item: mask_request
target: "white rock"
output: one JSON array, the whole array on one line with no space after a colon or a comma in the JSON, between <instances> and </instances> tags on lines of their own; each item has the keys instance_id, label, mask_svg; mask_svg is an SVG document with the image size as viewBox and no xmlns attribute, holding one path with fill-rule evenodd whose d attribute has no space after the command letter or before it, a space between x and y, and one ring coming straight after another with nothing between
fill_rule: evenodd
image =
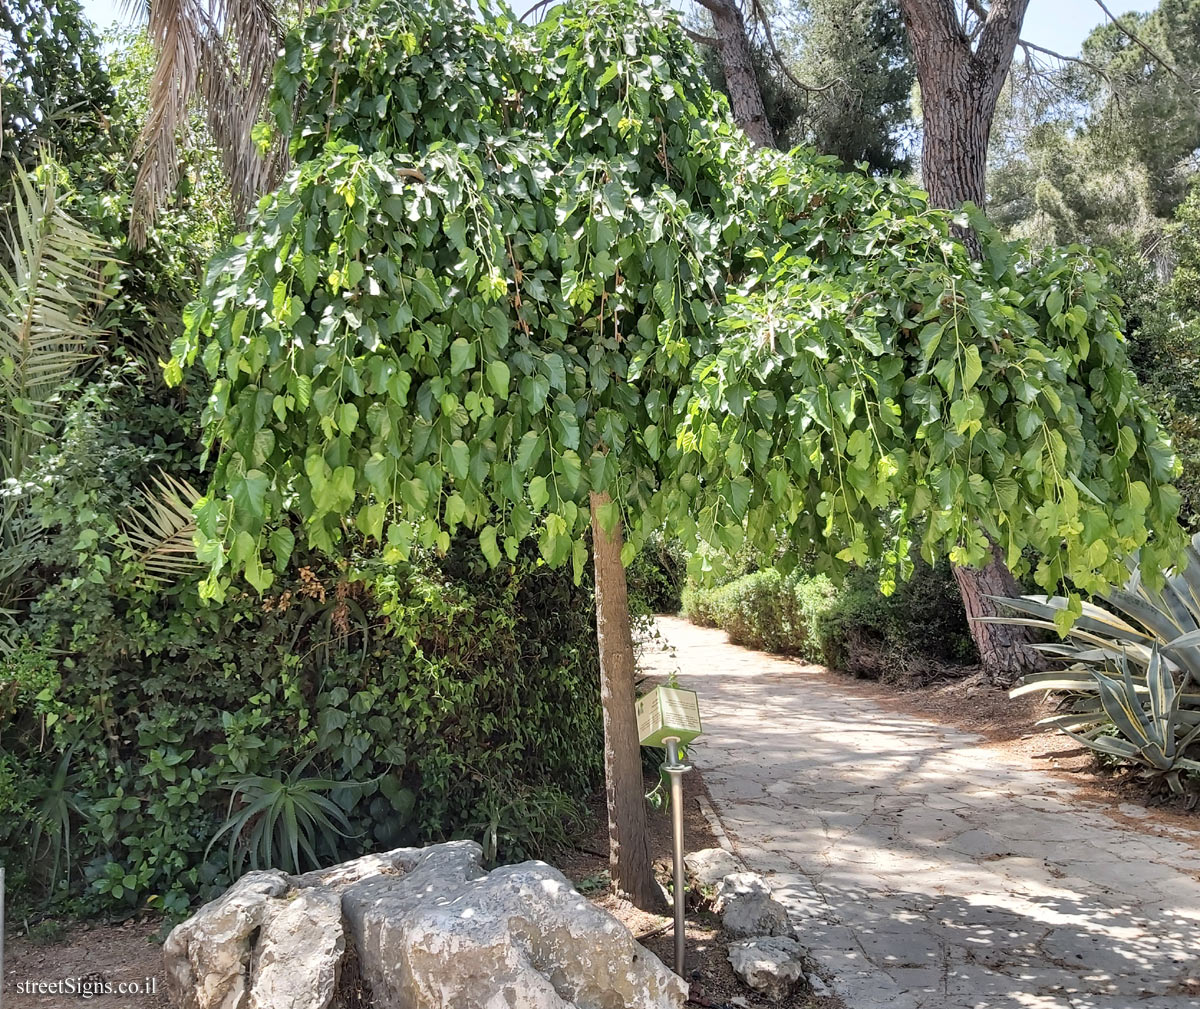
<instances>
[{"instance_id":1,"label":"white rock","mask_svg":"<svg viewBox=\"0 0 1200 1009\"><path fill-rule=\"evenodd\" d=\"M752 989L775 1001L779 1001L789 996L806 977L804 958L806 954L804 947L795 939L783 936L762 936L731 943L728 948L728 957L735 974Z\"/></svg>"},{"instance_id":2,"label":"white rock","mask_svg":"<svg viewBox=\"0 0 1200 1009\"><path fill-rule=\"evenodd\" d=\"M727 875L741 871L743 867L734 855L721 847L704 849L686 854L684 858L686 872L691 883L701 887L715 887Z\"/></svg>"},{"instance_id":3,"label":"white rock","mask_svg":"<svg viewBox=\"0 0 1200 1009\"><path fill-rule=\"evenodd\" d=\"M248 1009L325 1009L332 1003L339 968L345 949L340 897L334 890L322 888L301 889L263 926L254 950L251 972L253 982L247 1002Z\"/></svg>"},{"instance_id":4,"label":"white rock","mask_svg":"<svg viewBox=\"0 0 1200 1009\"><path fill-rule=\"evenodd\" d=\"M722 926L728 934L736 938L762 936L790 936L792 932L785 907L771 897L771 890L761 876L748 872L739 872L726 875L718 886L713 910L722 917Z\"/></svg>"},{"instance_id":5,"label":"white rock","mask_svg":"<svg viewBox=\"0 0 1200 1009\"><path fill-rule=\"evenodd\" d=\"M607 1009L614 1006L681 1009L688 993L685 984L642 946L616 918L583 898L559 871L539 861L484 871L478 844L455 842L367 857L295 878L279 873L252 873L171 933L164 947L172 998L182 1009L327 1009L342 965L355 962L377 1009Z\"/></svg>"},{"instance_id":6,"label":"white rock","mask_svg":"<svg viewBox=\"0 0 1200 1009\"><path fill-rule=\"evenodd\" d=\"M218 899L205 905L199 913L173 929L163 944L167 986L174 1004L182 1009L242 1009L246 1004L248 972L251 955L250 937L272 916L283 902L278 900L289 888L289 879L282 871L248 872Z\"/></svg>"}]
</instances>

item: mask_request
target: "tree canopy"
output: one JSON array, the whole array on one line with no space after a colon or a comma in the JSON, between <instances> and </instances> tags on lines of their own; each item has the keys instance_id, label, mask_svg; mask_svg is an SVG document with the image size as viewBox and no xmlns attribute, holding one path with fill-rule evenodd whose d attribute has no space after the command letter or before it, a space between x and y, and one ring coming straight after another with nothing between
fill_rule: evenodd
<instances>
[{"instance_id":1,"label":"tree canopy","mask_svg":"<svg viewBox=\"0 0 1200 1009\"><path fill-rule=\"evenodd\" d=\"M101 152L106 144L114 97L110 81L102 66L97 39L76 0L26 0L19 4L0 4L0 164L6 177L13 163L29 168L36 164L42 146L50 144L64 164Z\"/></svg>"},{"instance_id":2,"label":"tree canopy","mask_svg":"<svg viewBox=\"0 0 1200 1009\"><path fill-rule=\"evenodd\" d=\"M296 514L311 547L330 548L344 536L369 536L400 557L415 543L445 549L454 533L469 530L494 565L532 535L549 564L586 563L589 491L611 495L601 521L624 520L631 555L646 532L667 524L685 540L735 548L746 538L836 574L875 555L906 564L910 542L966 565L990 557L989 535L1020 571L1032 549L1038 582L1093 591L1124 577L1124 557L1140 548L1153 572L1179 553L1174 458L1131 375L1105 265L1078 247L1034 255L972 219L983 253L975 262L950 234L952 219L903 182L840 172L827 157L755 149L735 127L671 12L619 0L568 4L531 29L504 11L457 1L339 0L289 35L275 83L275 114L296 166L212 271L167 371L174 382L198 358L214 382L205 417L216 468L197 517L213 595L240 571L261 591L286 564L294 542L282 518Z\"/></svg>"},{"instance_id":3,"label":"tree canopy","mask_svg":"<svg viewBox=\"0 0 1200 1009\"><path fill-rule=\"evenodd\" d=\"M1162 242L1163 225L1183 198L1196 169L1195 152L1200 143L1200 3L1195 0L1165 0L1146 14L1127 14L1092 31L1084 43L1081 62L1050 63L1029 50L1016 64L998 110L990 160L988 205L998 225L1041 244L1077 241L1114 246L1128 244L1146 249L1161 267L1168 257Z\"/></svg>"}]
</instances>

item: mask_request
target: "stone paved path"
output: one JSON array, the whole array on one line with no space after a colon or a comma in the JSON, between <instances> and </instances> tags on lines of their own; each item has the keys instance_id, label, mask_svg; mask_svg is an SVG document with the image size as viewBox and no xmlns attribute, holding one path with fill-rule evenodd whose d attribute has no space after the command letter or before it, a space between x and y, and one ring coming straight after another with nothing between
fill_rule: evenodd
<instances>
[{"instance_id":1,"label":"stone paved path","mask_svg":"<svg viewBox=\"0 0 1200 1009\"><path fill-rule=\"evenodd\" d=\"M1137 832L1071 794L1072 785L983 748L979 737L883 708L870 699L843 692L816 669L730 645L722 633L663 617L658 626L674 653L649 645L642 661L648 674L665 674L673 668L700 693L706 734L692 749L726 831L749 866L765 875L788 905L801 936L828 969L849 1009L1180 1009L1200 1006L1200 833L1174 828L1170 837Z\"/></svg>"}]
</instances>

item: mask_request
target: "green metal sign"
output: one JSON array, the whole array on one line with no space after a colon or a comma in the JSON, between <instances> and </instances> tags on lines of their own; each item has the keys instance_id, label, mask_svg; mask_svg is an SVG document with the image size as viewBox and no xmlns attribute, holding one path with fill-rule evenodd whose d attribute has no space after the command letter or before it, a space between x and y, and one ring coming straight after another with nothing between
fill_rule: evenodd
<instances>
[{"instance_id":1,"label":"green metal sign","mask_svg":"<svg viewBox=\"0 0 1200 1009\"><path fill-rule=\"evenodd\" d=\"M636 701L636 711L640 744L647 746L663 746L665 740L672 737L678 739L681 745L686 745L702 733L698 699L695 691L659 685Z\"/></svg>"}]
</instances>

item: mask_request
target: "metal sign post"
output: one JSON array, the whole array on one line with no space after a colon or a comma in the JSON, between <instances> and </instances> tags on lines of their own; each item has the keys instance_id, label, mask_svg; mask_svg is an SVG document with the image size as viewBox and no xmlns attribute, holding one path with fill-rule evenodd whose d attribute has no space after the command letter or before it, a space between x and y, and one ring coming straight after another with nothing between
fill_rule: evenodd
<instances>
[{"instance_id":1,"label":"metal sign post","mask_svg":"<svg viewBox=\"0 0 1200 1009\"><path fill-rule=\"evenodd\" d=\"M697 694L693 691L680 689L672 686L658 686L637 700L636 709L640 743L645 746L664 746L667 756L661 768L669 775L673 841L675 969L681 977L685 971L686 888L684 876L683 821L683 798L682 775L691 768L683 762L681 749L702 733Z\"/></svg>"},{"instance_id":2,"label":"metal sign post","mask_svg":"<svg viewBox=\"0 0 1200 1009\"><path fill-rule=\"evenodd\" d=\"M670 777L673 844L675 972L684 977L685 967L685 914L686 892L684 877L683 820L683 794L682 775L691 768L682 762L680 751L680 740L676 737L667 737L664 741L666 748L666 760L662 766Z\"/></svg>"}]
</instances>

